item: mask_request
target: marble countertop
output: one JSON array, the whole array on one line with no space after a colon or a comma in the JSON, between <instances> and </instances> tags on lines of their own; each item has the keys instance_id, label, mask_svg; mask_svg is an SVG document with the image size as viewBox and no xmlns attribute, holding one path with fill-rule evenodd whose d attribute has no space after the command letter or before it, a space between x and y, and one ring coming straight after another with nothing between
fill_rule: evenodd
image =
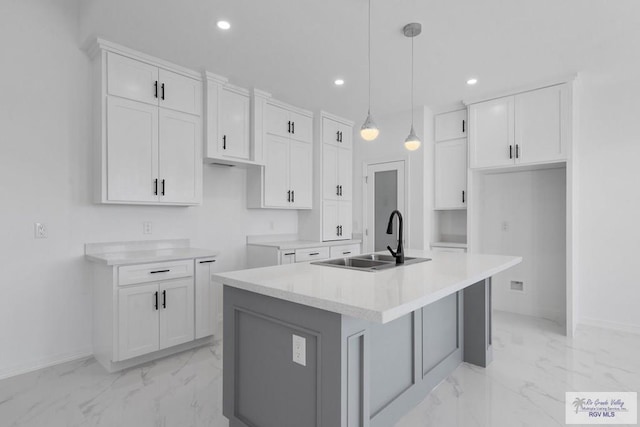
<instances>
[{"instance_id":1,"label":"marble countertop","mask_svg":"<svg viewBox=\"0 0 640 427\"><path fill-rule=\"evenodd\" d=\"M249 242L248 245L261 246L274 247L280 250L290 250L311 248L318 247L337 246L355 244L361 244L363 240L357 239L349 239L351 240L328 241L321 242L317 241L296 240L292 241L255 242Z\"/></svg>"},{"instance_id":2,"label":"marble countertop","mask_svg":"<svg viewBox=\"0 0 640 427\"><path fill-rule=\"evenodd\" d=\"M143 250L137 250L108 253L99 253L85 254L86 259L91 261L113 266L146 263L169 261L197 258L212 257L218 256L220 252L211 250L194 248L174 248Z\"/></svg>"},{"instance_id":3,"label":"marble countertop","mask_svg":"<svg viewBox=\"0 0 640 427\"><path fill-rule=\"evenodd\" d=\"M359 271L305 263L299 263L236 271L213 275L212 280L237 288L324 310L380 323L387 323L466 287L518 264L522 261L521 257L508 256L407 250L406 256L432 258L428 261L375 272Z\"/></svg>"}]
</instances>

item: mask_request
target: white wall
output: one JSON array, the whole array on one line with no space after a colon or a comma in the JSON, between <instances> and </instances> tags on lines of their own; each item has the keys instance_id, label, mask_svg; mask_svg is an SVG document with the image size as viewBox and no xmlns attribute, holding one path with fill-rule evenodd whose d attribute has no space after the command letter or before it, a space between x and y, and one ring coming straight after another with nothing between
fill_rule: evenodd
<instances>
[{"instance_id":1,"label":"white wall","mask_svg":"<svg viewBox=\"0 0 640 427\"><path fill-rule=\"evenodd\" d=\"M0 282L0 377L91 353L91 295L83 249L84 243L169 238L190 238L194 246L221 250L220 268L224 270L242 268L245 264L245 235L250 234L296 233L297 217L295 212L246 209L245 170L208 166L204 168L204 201L202 207L171 207L104 206L91 204L91 142L90 61L79 48L78 27L78 6L76 0L38 1L0 1L0 50L3 54L0 109L0 201L0 256L3 276ZM43 222L48 226L49 239L34 240L33 222ZM142 235L142 221L152 221L153 235Z\"/></svg>"},{"instance_id":2,"label":"white wall","mask_svg":"<svg viewBox=\"0 0 640 427\"><path fill-rule=\"evenodd\" d=\"M360 122L354 126L354 194L353 202L354 224L354 233L363 233L363 183L363 163L378 163L404 160L406 169L408 166L407 194L408 212L402 212L405 219L406 237L408 245L404 247L419 249L428 248L431 237L431 216L433 201L433 115L429 109L425 107L416 108L415 117L415 128L416 132L423 142L421 148L413 152L407 151L404 147L404 141L410 130L410 111L397 114L375 118L381 134L375 141L369 142L363 141L359 134Z\"/></svg>"},{"instance_id":3,"label":"white wall","mask_svg":"<svg viewBox=\"0 0 640 427\"><path fill-rule=\"evenodd\" d=\"M578 152L577 238L578 244L578 294L580 322L640 332L640 278L637 267L640 261L640 140L638 129L640 106L637 99L640 92L640 61L631 59L639 57L632 55L623 63L602 63L600 68L580 74L579 113L577 148Z\"/></svg>"},{"instance_id":4,"label":"white wall","mask_svg":"<svg viewBox=\"0 0 640 427\"><path fill-rule=\"evenodd\" d=\"M476 188L481 203L476 211L479 216L478 248L480 253L500 254L522 256L523 263L493 277L492 284L493 303L495 309L551 319L563 323L565 319L566 291L566 168L478 175ZM522 292L510 290L511 280L522 281L525 287Z\"/></svg>"}]
</instances>

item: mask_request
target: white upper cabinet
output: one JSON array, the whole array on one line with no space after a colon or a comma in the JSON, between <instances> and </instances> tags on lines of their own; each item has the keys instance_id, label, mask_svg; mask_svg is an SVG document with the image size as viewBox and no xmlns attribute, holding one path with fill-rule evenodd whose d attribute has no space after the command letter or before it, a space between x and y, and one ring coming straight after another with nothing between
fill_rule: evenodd
<instances>
[{"instance_id":1,"label":"white upper cabinet","mask_svg":"<svg viewBox=\"0 0 640 427\"><path fill-rule=\"evenodd\" d=\"M290 141L286 138L275 135L268 135L265 140L265 164L271 166L264 169L264 203L265 207L290 207L291 201L291 190L289 184L290 169L289 150Z\"/></svg>"},{"instance_id":2,"label":"white upper cabinet","mask_svg":"<svg viewBox=\"0 0 640 427\"><path fill-rule=\"evenodd\" d=\"M241 165L255 164L251 143L251 100L249 91L245 89L229 84L225 78L206 72L204 76L207 80L206 97L206 133L205 156L207 162L216 163Z\"/></svg>"},{"instance_id":3,"label":"white upper cabinet","mask_svg":"<svg viewBox=\"0 0 640 427\"><path fill-rule=\"evenodd\" d=\"M567 158L566 147L570 138L571 118L571 88L569 83L531 91L470 105L470 168L485 168L518 165L529 165L561 161Z\"/></svg>"},{"instance_id":4,"label":"white upper cabinet","mask_svg":"<svg viewBox=\"0 0 640 427\"><path fill-rule=\"evenodd\" d=\"M265 165L260 169L252 168L248 170L247 189L248 207L259 208L310 209L313 203L313 115L309 112L271 99L269 94L254 90L253 112L254 116L253 144L257 159Z\"/></svg>"},{"instance_id":5,"label":"white upper cabinet","mask_svg":"<svg viewBox=\"0 0 640 427\"><path fill-rule=\"evenodd\" d=\"M220 94L220 103L221 107L219 117L219 123L220 127L219 132L222 136L218 138L224 155L244 159L249 159L250 123L250 98L248 92L244 93L226 88L222 88Z\"/></svg>"},{"instance_id":6,"label":"white upper cabinet","mask_svg":"<svg viewBox=\"0 0 640 427\"><path fill-rule=\"evenodd\" d=\"M455 139L466 138L467 130L467 110L461 110L435 115L435 141L443 141Z\"/></svg>"},{"instance_id":7,"label":"white upper cabinet","mask_svg":"<svg viewBox=\"0 0 640 427\"><path fill-rule=\"evenodd\" d=\"M94 57L94 76L96 85L94 134L99 147L95 150L96 202L103 203L175 205L192 205L201 203L202 191L202 84L200 74L115 44L98 39L89 52Z\"/></svg>"},{"instance_id":8,"label":"white upper cabinet","mask_svg":"<svg viewBox=\"0 0 640 427\"><path fill-rule=\"evenodd\" d=\"M199 158L201 159L200 151L202 142L200 117L171 110L160 109L159 168L159 175L160 179L158 192L161 202L188 204L197 204L201 195L202 178Z\"/></svg>"},{"instance_id":9,"label":"white upper cabinet","mask_svg":"<svg viewBox=\"0 0 640 427\"><path fill-rule=\"evenodd\" d=\"M108 53L107 58L107 86L108 94L146 103L158 105L158 77L159 71L158 67L114 53Z\"/></svg>"},{"instance_id":10,"label":"white upper cabinet","mask_svg":"<svg viewBox=\"0 0 640 427\"><path fill-rule=\"evenodd\" d=\"M295 208L303 209L312 207L312 175L310 172L313 167L312 161L313 157L312 148L311 144L292 140L289 144L290 181L289 186L291 189L291 205Z\"/></svg>"},{"instance_id":11,"label":"white upper cabinet","mask_svg":"<svg viewBox=\"0 0 640 427\"><path fill-rule=\"evenodd\" d=\"M470 168L505 166L514 164L515 155L514 114L514 97L507 97L470 105Z\"/></svg>"},{"instance_id":12,"label":"white upper cabinet","mask_svg":"<svg viewBox=\"0 0 640 427\"><path fill-rule=\"evenodd\" d=\"M107 117L106 130L108 137L108 144L106 148L105 158L108 169L105 185L107 200L114 202L147 202L151 203L158 200L157 192L158 162L153 160L158 158L158 108L151 105L117 97L110 97L106 99L107 107Z\"/></svg>"},{"instance_id":13,"label":"white upper cabinet","mask_svg":"<svg viewBox=\"0 0 640 427\"><path fill-rule=\"evenodd\" d=\"M202 101L202 81L163 69L159 69L159 106L195 115L201 115L203 102Z\"/></svg>"},{"instance_id":14,"label":"white upper cabinet","mask_svg":"<svg viewBox=\"0 0 640 427\"><path fill-rule=\"evenodd\" d=\"M566 159L566 131L569 91L567 85L561 85L524 93L515 96L515 123L516 163L535 163Z\"/></svg>"},{"instance_id":15,"label":"white upper cabinet","mask_svg":"<svg viewBox=\"0 0 640 427\"><path fill-rule=\"evenodd\" d=\"M467 154L467 142L466 138L440 142L436 142L435 147L435 209L441 210L448 209L465 209L467 199L466 190Z\"/></svg>"}]
</instances>

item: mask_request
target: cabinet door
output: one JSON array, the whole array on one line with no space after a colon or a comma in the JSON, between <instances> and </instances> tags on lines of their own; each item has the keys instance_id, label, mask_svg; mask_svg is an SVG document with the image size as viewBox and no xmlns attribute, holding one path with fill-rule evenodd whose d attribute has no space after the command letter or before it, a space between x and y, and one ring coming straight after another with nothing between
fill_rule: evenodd
<instances>
[{"instance_id":1,"label":"cabinet door","mask_svg":"<svg viewBox=\"0 0 640 427\"><path fill-rule=\"evenodd\" d=\"M340 187L340 193L339 200L352 200L352 184L353 176L352 153L351 149L344 149L339 146L338 155L338 184Z\"/></svg>"},{"instance_id":2,"label":"cabinet door","mask_svg":"<svg viewBox=\"0 0 640 427\"><path fill-rule=\"evenodd\" d=\"M158 105L158 96L156 96L156 85L158 81L158 68L148 64L116 54L109 52L107 54L107 90L109 95L113 95L151 104Z\"/></svg>"},{"instance_id":3,"label":"cabinet door","mask_svg":"<svg viewBox=\"0 0 640 427\"><path fill-rule=\"evenodd\" d=\"M153 202L158 200L155 190L155 180L158 175L158 108L148 104L128 100L116 97L107 97L107 134L106 163L107 197L109 201L120 202Z\"/></svg>"},{"instance_id":4,"label":"cabinet door","mask_svg":"<svg viewBox=\"0 0 640 427\"><path fill-rule=\"evenodd\" d=\"M435 209L453 209L466 207L466 182L467 160L467 148L466 139L454 140L436 143L435 148Z\"/></svg>"},{"instance_id":5,"label":"cabinet door","mask_svg":"<svg viewBox=\"0 0 640 427\"><path fill-rule=\"evenodd\" d=\"M265 137L265 142L264 151L265 155L264 178L264 205L268 207L287 207L291 206L289 194L290 189L289 186L289 139L274 135L268 134Z\"/></svg>"},{"instance_id":6,"label":"cabinet door","mask_svg":"<svg viewBox=\"0 0 640 427\"><path fill-rule=\"evenodd\" d=\"M218 141L219 147L219 151L222 155L227 156L244 159L249 159L250 121L249 117L250 111L250 100L249 96L224 88L220 89L220 96L218 116L219 118L219 136Z\"/></svg>"},{"instance_id":7,"label":"cabinet door","mask_svg":"<svg viewBox=\"0 0 640 427\"><path fill-rule=\"evenodd\" d=\"M322 120L322 142L325 144L334 145L338 145L340 138L341 124L331 119L324 117Z\"/></svg>"},{"instance_id":8,"label":"cabinet door","mask_svg":"<svg viewBox=\"0 0 640 427\"><path fill-rule=\"evenodd\" d=\"M186 278L162 282L160 285L159 309L160 313L160 349L162 349L194 340L194 277Z\"/></svg>"},{"instance_id":9,"label":"cabinet door","mask_svg":"<svg viewBox=\"0 0 640 427\"><path fill-rule=\"evenodd\" d=\"M287 110L271 104L266 104L264 115L264 131L267 133L289 138L290 133L290 112Z\"/></svg>"},{"instance_id":10,"label":"cabinet door","mask_svg":"<svg viewBox=\"0 0 640 427\"><path fill-rule=\"evenodd\" d=\"M477 168L503 166L514 164L515 153L514 140L514 97L507 97L476 104L470 105L470 168Z\"/></svg>"},{"instance_id":11,"label":"cabinet door","mask_svg":"<svg viewBox=\"0 0 640 427\"><path fill-rule=\"evenodd\" d=\"M515 141L517 149L516 154L516 163L534 163L566 159L565 146L563 139L563 109L567 107L568 91L566 84L533 91L521 94L515 96L515 125L516 137Z\"/></svg>"},{"instance_id":12,"label":"cabinet door","mask_svg":"<svg viewBox=\"0 0 640 427\"><path fill-rule=\"evenodd\" d=\"M344 124L340 124L339 128L340 134L340 138L339 145L345 148L349 148L349 150L352 146L353 132L353 128Z\"/></svg>"},{"instance_id":13,"label":"cabinet door","mask_svg":"<svg viewBox=\"0 0 640 427\"><path fill-rule=\"evenodd\" d=\"M312 146L310 143L306 143L290 140L290 153L289 157L290 169L290 182L289 186L292 191L292 201L291 205L296 208L312 208L312 181L313 177Z\"/></svg>"},{"instance_id":14,"label":"cabinet door","mask_svg":"<svg viewBox=\"0 0 640 427\"><path fill-rule=\"evenodd\" d=\"M467 110L460 110L458 111L435 115L435 141L442 141L454 139L464 138L466 137L467 123Z\"/></svg>"},{"instance_id":15,"label":"cabinet door","mask_svg":"<svg viewBox=\"0 0 640 427\"><path fill-rule=\"evenodd\" d=\"M191 114L200 115L202 110L202 82L198 80L169 71L161 69L159 71L159 106Z\"/></svg>"},{"instance_id":16,"label":"cabinet door","mask_svg":"<svg viewBox=\"0 0 640 427\"><path fill-rule=\"evenodd\" d=\"M348 201L339 201L338 204L338 224L340 227L340 235L337 239L347 240L352 238L352 202Z\"/></svg>"},{"instance_id":17,"label":"cabinet door","mask_svg":"<svg viewBox=\"0 0 640 427\"><path fill-rule=\"evenodd\" d=\"M118 289L118 307L117 311L118 325L118 352L115 361L120 361L159 350L159 307L155 305L158 297L158 285L154 283L143 285L125 287Z\"/></svg>"},{"instance_id":18,"label":"cabinet door","mask_svg":"<svg viewBox=\"0 0 640 427\"><path fill-rule=\"evenodd\" d=\"M295 112L290 112L290 119L292 124L290 137L298 141L311 143L313 138L313 122L312 118Z\"/></svg>"},{"instance_id":19,"label":"cabinet door","mask_svg":"<svg viewBox=\"0 0 640 427\"><path fill-rule=\"evenodd\" d=\"M322 149L322 183L323 199L328 200L337 200L339 196L338 169L339 168L338 155L339 150L337 146L324 143Z\"/></svg>"},{"instance_id":20,"label":"cabinet door","mask_svg":"<svg viewBox=\"0 0 640 427\"><path fill-rule=\"evenodd\" d=\"M202 134L200 117L171 110L160 109L159 166L159 189L160 201L168 203L176 203L195 204L199 202L201 197L202 173Z\"/></svg>"},{"instance_id":21,"label":"cabinet door","mask_svg":"<svg viewBox=\"0 0 640 427\"><path fill-rule=\"evenodd\" d=\"M338 201L329 200L325 200L323 203L323 213L322 217L323 227L323 241L331 241L340 239L338 226L339 224Z\"/></svg>"},{"instance_id":22,"label":"cabinet door","mask_svg":"<svg viewBox=\"0 0 640 427\"><path fill-rule=\"evenodd\" d=\"M211 280L212 273L213 275L216 259L195 259L195 286L194 295L195 305L194 309L195 313L195 339L213 335L216 331L217 318L216 305L215 284Z\"/></svg>"}]
</instances>

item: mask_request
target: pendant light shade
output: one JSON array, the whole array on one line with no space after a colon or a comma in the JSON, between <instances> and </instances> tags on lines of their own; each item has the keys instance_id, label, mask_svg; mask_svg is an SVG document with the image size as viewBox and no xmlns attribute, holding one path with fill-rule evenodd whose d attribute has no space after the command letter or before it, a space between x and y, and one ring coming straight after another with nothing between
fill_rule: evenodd
<instances>
[{"instance_id":1,"label":"pendant light shade","mask_svg":"<svg viewBox=\"0 0 640 427\"><path fill-rule=\"evenodd\" d=\"M406 149L410 151L414 151L418 149L421 145L421 141L415 133L414 129L412 124L411 128L410 133L406 139L405 140L404 145Z\"/></svg>"},{"instance_id":2,"label":"pendant light shade","mask_svg":"<svg viewBox=\"0 0 640 427\"><path fill-rule=\"evenodd\" d=\"M366 141L373 141L379 136L379 130L371 115L371 44L371 0L369 0L368 7L368 91L369 105L367 117L361 128L360 133L361 137Z\"/></svg>"},{"instance_id":3,"label":"pendant light shade","mask_svg":"<svg viewBox=\"0 0 640 427\"><path fill-rule=\"evenodd\" d=\"M379 130L372 117L370 111L369 111L366 119L360 130L360 134L362 138L366 141L372 141L376 139L379 134Z\"/></svg>"},{"instance_id":4,"label":"pendant light shade","mask_svg":"<svg viewBox=\"0 0 640 427\"><path fill-rule=\"evenodd\" d=\"M414 38L421 33L421 24L417 23L409 23L403 29L404 36L411 38L411 127L410 132L404 143L405 148L410 151L416 151L421 145L421 140L416 134L414 128L413 116L414 110L413 94L414 92Z\"/></svg>"}]
</instances>

